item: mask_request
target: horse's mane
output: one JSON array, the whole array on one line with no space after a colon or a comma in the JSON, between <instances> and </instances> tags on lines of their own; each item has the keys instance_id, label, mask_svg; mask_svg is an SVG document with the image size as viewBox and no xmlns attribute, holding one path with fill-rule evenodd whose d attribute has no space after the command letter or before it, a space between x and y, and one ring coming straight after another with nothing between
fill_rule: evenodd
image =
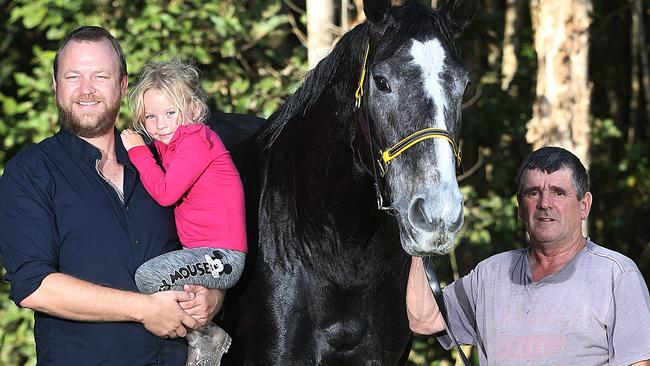
<instances>
[{"instance_id":1,"label":"horse's mane","mask_svg":"<svg viewBox=\"0 0 650 366\"><path fill-rule=\"evenodd\" d=\"M361 42L360 38L367 24L364 23L357 26L347 33L339 40L331 53L319 62L315 68L307 73L301 86L287 100L279 109L268 118L269 122L257 139L260 144L266 149L270 147L275 141L289 121L300 115L305 115L317 101L325 89L329 86L336 74L340 64L348 52L355 52L350 59L358 59L359 64L361 61L362 47L351 47L352 44ZM355 80L359 76L354 76Z\"/></svg>"},{"instance_id":2,"label":"horse's mane","mask_svg":"<svg viewBox=\"0 0 650 366\"><path fill-rule=\"evenodd\" d=\"M347 53L352 66L361 65L368 36L367 23L362 23L357 26L347 33L339 40L330 54L318 63L314 69L307 73L302 84L275 113L270 116L267 124L257 138L258 144L264 149L269 149L290 121L301 115L305 115L316 103L326 88L330 85ZM436 27L441 37L445 39L451 48L452 54L456 55L451 28L448 21L432 8L414 1L410 1L402 6L392 7L389 21L384 30L381 39L387 38L390 40L379 45L374 58L375 62L391 56L398 48L403 46L410 39L415 38L429 27ZM350 71L350 82L358 83L360 70L354 69Z\"/></svg>"}]
</instances>

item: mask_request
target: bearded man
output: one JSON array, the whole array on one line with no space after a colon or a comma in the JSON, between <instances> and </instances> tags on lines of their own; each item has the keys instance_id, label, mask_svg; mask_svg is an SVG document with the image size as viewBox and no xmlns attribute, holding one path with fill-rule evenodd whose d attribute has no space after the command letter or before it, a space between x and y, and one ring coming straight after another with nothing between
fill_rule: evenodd
<instances>
[{"instance_id":1,"label":"bearded man","mask_svg":"<svg viewBox=\"0 0 650 366\"><path fill-rule=\"evenodd\" d=\"M142 186L136 169L131 165L115 126L121 100L126 91L128 80L126 63L119 42L102 27L84 26L73 31L62 41L53 63L53 87L62 127L55 135L25 150L9 161L0 182L0 257L6 270L5 280L11 283L10 297L17 305L35 310L35 336L38 365L185 365L187 346L183 338L189 329L197 329L209 322L219 309L223 300L223 291L188 285L184 291L169 291L146 295L138 293L134 278L135 270L144 262L163 253L179 248L172 211L155 203Z\"/></svg>"}]
</instances>

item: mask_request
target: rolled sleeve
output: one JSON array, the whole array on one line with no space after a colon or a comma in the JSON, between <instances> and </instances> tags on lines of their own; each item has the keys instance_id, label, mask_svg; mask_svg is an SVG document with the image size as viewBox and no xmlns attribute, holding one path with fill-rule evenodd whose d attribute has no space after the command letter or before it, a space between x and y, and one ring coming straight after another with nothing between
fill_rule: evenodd
<instances>
[{"instance_id":1,"label":"rolled sleeve","mask_svg":"<svg viewBox=\"0 0 650 366\"><path fill-rule=\"evenodd\" d=\"M53 186L46 168L42 166L33 166L20 160L9 162L2 177L0 177L0 258L6 271L5 280L10 281L10 298L20 307L20 302L36 290L47 275L57 271L58 255L58 243L56 227L51 206L51 195Z\"/></svg>"}]
</instances>

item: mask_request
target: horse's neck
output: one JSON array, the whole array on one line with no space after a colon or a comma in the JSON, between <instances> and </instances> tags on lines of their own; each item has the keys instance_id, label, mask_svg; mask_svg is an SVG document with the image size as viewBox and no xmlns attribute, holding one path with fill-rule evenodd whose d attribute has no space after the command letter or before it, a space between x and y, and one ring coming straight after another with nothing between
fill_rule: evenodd
<instances>
[{"instance_id":1,"label":"horse's neck","mask_svg":"<svg viewBox=\"0 0 650 366\"><path fill-rule=\"evenodd\" d=\"M355 153L353 147L356 122L350 107L346 108L340 106L347 102L331 99L321 102L303 119L299 133L305 141L304 146L295 150L295 167L304 181L298 183L314 189L311 196L315 199L330 201L322 203L330 205L334 201L347 200L351 204L357 201L363 202L364 193L369 192L369 180L359 169L355 161ZM347 210L355 210L352 206ZM359 209L365 210L364 206Z\"/></svg>"},{"instance_id":2,"label":"horse's neck","mask_svg":"<svg viewBox=\"0 0 650 366\"><path fill-rule=\"evenodd\" d=\"M350 108L342 108L341 104L351 101L336 101L332 94L321 96L321 100L299 121L292 121L275 143L279 145L272 149L267 159L262 208L269 213L269 225L283 225L285 234L297 237L311 236L324 238L344 247L347 241L366 240L376 229L377 216L373 188L368 176L361 171L355 162L352 137L356 122ZM270 212L288 212L289 218L288 222L271 221Z\"/></svg>"}]
</instances>

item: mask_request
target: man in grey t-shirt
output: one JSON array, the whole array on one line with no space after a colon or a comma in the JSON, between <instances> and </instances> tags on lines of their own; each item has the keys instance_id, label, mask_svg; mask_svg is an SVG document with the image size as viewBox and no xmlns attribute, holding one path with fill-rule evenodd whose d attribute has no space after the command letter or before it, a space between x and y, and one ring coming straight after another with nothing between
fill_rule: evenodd
<instances>
[{"instance_id":1,"label":"man in grey t-shirt","mask_svg":"<svg viewBox=\"0 0 650 366\"><path fill-rule=\"evenodd\" d=\"M530 237L530 247L498 254L482 262L466 276L444 288L445 303L449 312L449 324L461 344L476 344L482 365L650 365L650 301L647 286L636 265L628 257L597 245L582 236L581 224L588 216L592 200L585 168L573 154L559 147L547 147L533 152L522 165L519 172L518 212ZM407 291L407 307L411 330L423 334L434 334L444 331L445 325L428 285L420 258L413 257ZM445 334L437 339L448 349L451 342Z\"/></svg>"}]
</instances>

